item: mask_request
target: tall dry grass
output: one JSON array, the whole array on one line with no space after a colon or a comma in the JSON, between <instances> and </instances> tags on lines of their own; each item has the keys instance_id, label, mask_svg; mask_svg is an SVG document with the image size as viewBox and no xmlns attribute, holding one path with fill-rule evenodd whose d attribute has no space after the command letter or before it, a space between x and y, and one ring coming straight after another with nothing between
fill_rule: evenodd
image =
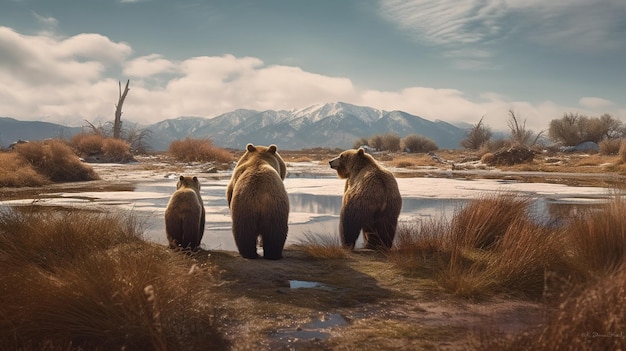
<instances>
[{"instance_id":1,"label":"tall dry grass","mask_svg":"<svg viewBox=\"0 0 626 351\"><path fill-rule=\"evenodd\" d=\"M579 216L575 217L567 227L568 247L573 252L572 259L583 271L587 272L592 276L602 275L614 272L626 260L626 199L616 195L612 201L596 209L588 209Z\"/></svg>"},{"instance_id":2,"label":"tall dry grass","mask_svg":"<svg viewBox=\"0 0 626 351\"><path fill-rule=\"evenodd\" d=\"M125 140L108 137L99 134L87 133L80 133L73 136L69 143L74 149L79 156L87 158L97 156L101 157L101 162L118 162L122 163L132 161L133 157L131 151L131 144Z\"/></svg>"},{"instance_id":3,"label":"tall dry grass","mask_svg":"<svg viewBox=\"0 0 626 351\"><path fill-rule=\"evenodd\" d=\"M183 162L207 162L211 161L224 162L230 162L234 160L234 156L229 152L213 145L211 141L207 139L196 139L187 137L183 140L177 140L172 142L167 151L176 159Z\"/></svg>"},{"instance_id":4,"label":"tall dry grass","mask_svg":"<svg viewBox=\"0 0 626 351\"><path fill-rule=\"evenodd\" d=\"M42 141L25 143L17 145L15 149L16 153L30 164L37 173L41 174L53 182L65 182L95 180L100 178L89 165L84 164L64 141L54 139Z\"/></svg>"},{"instance_id":5,"label":"tall dry grass","mask_svg":"<svg viewBox=\"0 0 626 351\"><path fill-rule=\"evenodd\" d=\"M350 251L343 246L340 239L337 235L323 234L314 234L310 232L304 232L304 238L300 243L295 246L308 256L317 259L325 259L344 258L349 257Z\"/></svg>"},{"instance_id":6,"label":"tall dry grass","mask_svg":"<svg viewBox=\"0 0 626 351\"><path fill-rule=\"evenodd\" d=\"M49 184L51 180L39 173L23 158L18 154L14 152L0 152L0 163L3 167L0 167L0 187L15 187L38 186Z\"/></svg>"},{"instance_id":7,"label":"tall dry grass","mask_svg":"<svg viewBox=\"0 0 626 351\"><path fill-rule=\"evenodd\" d=\"M545 227L530 213L529 208L532 200L526 196L503 193L490 193L457 209L451 219L441 218L426 221L399 229L394 248L390 254L390 260L405 271L429 269L436 281L443 287L459 296L471 298L478 298L496 293L514 294L541 301L549 289L551 294L557 294L563 287L556 286L547 279L554 274L572 279L569 275L574 274L580 281L582 273L566 253L563 229Z\"/></svg>"},{"instance_id":8,"label":"tall dry grass","mask_svg":"<svg viewBox=\"0 0 626 351\"><path fill-rule=\"evenodd\" d=\"M108 214L71 210L60 212L38 211L33 207L22 210L3 210L0 214L0 302L0 349L23 350L187 350L224 349L227 345L217 329L211 293L215 278L211 268L194 266L194 259L141 240L142 225L134 217L121 214Z\"/></svg>"},{"instance_id":9,"label":"tall dry grass","mask_svg":"<svg viewBox=\"0 0 626 351\"><path fill-rule=\"evenodd\" d=\"M562 300L555 310L547 310L542 324L514 335L507 335L494 330L485 330L479 333L473 346L479 350L529 351L539 350L556 351L593 350L603 351L608 350L626 350L626 332L624 328L626 324L626 264L615 271L584 286L573 286L570 291L562 296Z\"/></svg>"}]
</instances>

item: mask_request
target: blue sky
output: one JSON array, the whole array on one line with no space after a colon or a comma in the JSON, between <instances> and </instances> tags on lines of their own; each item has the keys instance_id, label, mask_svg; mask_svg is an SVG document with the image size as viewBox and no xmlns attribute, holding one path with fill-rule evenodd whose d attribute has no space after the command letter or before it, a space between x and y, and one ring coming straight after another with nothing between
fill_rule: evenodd
<instances>
[{"instance_id":1,"label":"blue sky","mask_svg":"<svg viewBox=\"0 0 626 351\"><path fill-rule=\"evenodd\" d=\"M120 82L130 78L130 92L124 107L124 118L144 123L182 116L212 117L238 108L294 110L318 103L341 101L387 110L401 110L432 120L475 123L484 115L484 122L495 129L505 129L510 109L536 131L547 129L549 121L572 111L596 117L606 112L626 122L626 3L622 0L500 0L452 0L432 1L410 0L346 0L342 1L256 0L175 1L163 0L0 0L0 115L25 120L43 120L75 125L112 119Z\"/></svg>"}]
</instances>

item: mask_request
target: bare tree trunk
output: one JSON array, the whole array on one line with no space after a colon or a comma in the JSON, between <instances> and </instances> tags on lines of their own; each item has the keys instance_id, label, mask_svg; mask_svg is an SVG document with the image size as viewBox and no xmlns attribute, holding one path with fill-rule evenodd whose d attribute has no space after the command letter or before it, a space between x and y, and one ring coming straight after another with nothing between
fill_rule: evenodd
<instances>
[{"instance_id":1,"label":"bare tree trunk","mask_svg":"<svg viewBox=\"0 0 626 351\"><path fill-rule=\"evenodd\" d=\"M123 94L121 88L121 82L118 82L119 86L119 97L118 102L116 106L115 117L113 128L113 138L119 139L121 135L121 129L122 121L121 123L122 107L125 99L129 90L129 79L127 82Z\"/></svg>"}]
</instances>

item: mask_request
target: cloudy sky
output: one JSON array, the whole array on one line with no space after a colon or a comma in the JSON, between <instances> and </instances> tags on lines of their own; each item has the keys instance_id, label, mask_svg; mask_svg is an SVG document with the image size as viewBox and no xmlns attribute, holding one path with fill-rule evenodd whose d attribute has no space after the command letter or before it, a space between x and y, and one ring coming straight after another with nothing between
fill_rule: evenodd
<instances>
[{"instance_id":1,"label":"cloudy sky","mask_svg":"<svg viewBox=\"0 0 626 351\"><path fill-rule=\"evenodd\" d=\"M572 111L596 117L607 112L626 123L626 2L622 0L343 0L175 0L0 0L0 115L23 120L41 120L75 125L112 120L119 92L118 83L130 79L130 91L124 106L124 120L149 123L180 116L212 117L240 108L260 110L298 109L317 103L340 101L387 110L401 110L429 119L476 124L483 115L485 123L494 129L505 129L510 109L536 131L547 129L549 121Z\"/></svg>"}]
</instances>

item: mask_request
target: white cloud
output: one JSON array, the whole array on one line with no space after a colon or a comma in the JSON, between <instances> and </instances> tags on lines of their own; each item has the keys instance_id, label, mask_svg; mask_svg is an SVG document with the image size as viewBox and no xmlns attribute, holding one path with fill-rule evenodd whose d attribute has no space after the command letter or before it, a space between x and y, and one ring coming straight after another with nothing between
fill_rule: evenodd
<instances>
[{"instance_id":1,"label":"white cloud","mask_svg":"<svg viewBox=\"0 0 626 351\"><path fill-rule=\"evenodd\" d=\"M548 101L538 104L515 100L492 92L483 92L478 99L473 99L456 89L437 89L426 87L409 87L395 91L387 91L355 87L350 78L329 76L305 71L298 67L283 65L268 65L256 57L236 57L231 55L194 57L180 61L172 61L158 54L131 58L132 50L127 44L112 41L102 35L82 34L67 38L58 38L49 34L30 36L20 34L9 28L0 27L0 103L2 115L25 120L47 120L73 125L83 125L85 119L91 121L108 120L112 118L118 95L118 77L108 76L108 72L123 72L130 80L130 91L124 106L124 118L144 123L150 123L181 116L200 116L211 117L240 108L261 110L302 108L313 104L334 101L341 101L388 110L402 110L431 120L460 121L475 123L484 115L486 124L495 129L506 129L509 109L513 109L520 118L526 119L528 127L538 130L545 129L551 119L559 118L564 112L575 111L594 115L619 112L615 117L620 117L620 110L606 111L608 101L600 97L580 99L580 105L589 110L580 111L580 106L573 107L561 106ZM483 53L476 51L474 55L480 57Z\"/></svg>"},{"instance_id":2,"label":"white cloud","mask_svg":"<svg viewBox=\"0 0 626 351\"><path fill-rule=\"evenodd\" d=\"M590 109L598 109L607 108L613 105L614 105L612 101L606 99L595 97L584 97L579 100L579 104L585 108Z\"/></svg>"},{"instance_id":3,"label":"white cloud","mask_svg":"<svg viewBox=\"0 0 626 351\"><path fill-rule=\"evenodd\" d=\"M163 73L171 73L177 70L175 63L164 58L158 54L150 55L139 57L126 63L122 74L132 77L146 78Z\"/></svg>"},{"instance_id":4,"label":"white cloud","mask_svg":"<svg viewBox=\"0 0 626 351\"><path fill-rule=\"evenodd\" d=\"M626 2L619 0L588 1L584 0L557 0L553 1L535 0L444 0L440 1L418 0L380 0L380 8L384 18L393 23L417 41L440 46L444 50L449 50L467 54L460 50L475 49L479 46L482 51L493 50L496 43L514 40L522 40L575 51L586 52L597 50L611 50L624 47L623 34L623 20L626 15ZM470 56L447 55L455 58L458 67L480 68L479 62L488 61L489 55L480 57Z\"/></svg>"}]
</instances>

